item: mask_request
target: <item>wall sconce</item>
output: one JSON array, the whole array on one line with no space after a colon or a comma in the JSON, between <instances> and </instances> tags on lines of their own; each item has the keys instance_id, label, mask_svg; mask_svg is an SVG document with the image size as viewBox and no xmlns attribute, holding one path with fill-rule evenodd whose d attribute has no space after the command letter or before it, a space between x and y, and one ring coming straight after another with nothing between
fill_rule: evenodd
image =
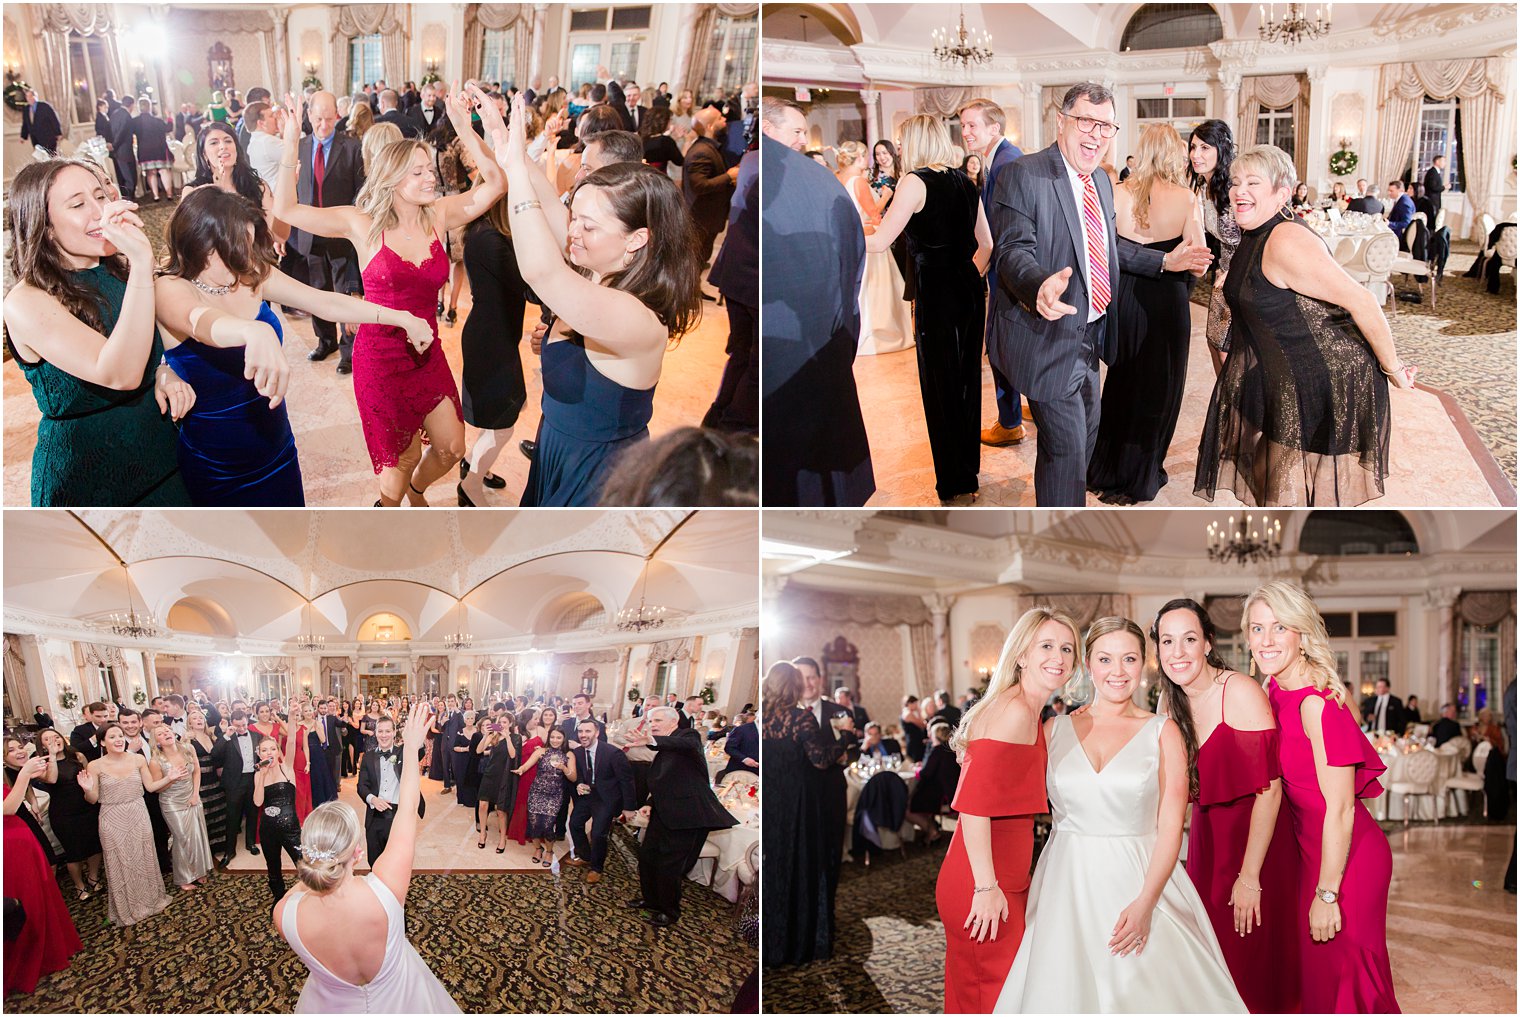
<instances>
[{"instance_id":1,"label":"wall sconce","mask_svg":"<svg viewBox=\"0 0 1520 1017\"><path fill-rule=\"evenodd\" d=\"M20 77L20 73L19 64L13 60L6 60L4 70L4 75L7 85L16 83Z\"/></svg>"},{"instance_id":2,"label":"wall sconce","mask_svg":"<svg viewBox=\"0 0 1520 1017\"><path fill-rule=\"evenodd\" d=\"M430 57L425 61L428 72L432 74L436 74L438 70L440 62L437 57Z\"/></svg>"}]
</instances>

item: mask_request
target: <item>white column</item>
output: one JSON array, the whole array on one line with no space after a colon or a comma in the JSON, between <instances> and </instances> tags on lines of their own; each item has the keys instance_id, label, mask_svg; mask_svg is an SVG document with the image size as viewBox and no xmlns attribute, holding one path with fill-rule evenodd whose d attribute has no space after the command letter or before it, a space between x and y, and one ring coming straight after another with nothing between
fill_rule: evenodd
<instances>
[{"instance_id":1,"label":"white column","mask_svg":"<svg viewBox=\"0 0 1520 1017\"><path fill-rule=\"evenodd\" d=\"M1448 701L1457 702L1456 689L1453 682L1459 678L1451 673L1452 652L1457 634L1452 610L1460 593L1459 587L1440 587L1426 591L1424 602L1426 608L1435 612L1435 622L1438 634L1436 641L1436 658L1434 672L1437 676L1437 695L1432 712L1438 717L1441 704ZM1473 711L1469 711L1465 719L1470 719Z\"/></svg>"},{"instance_id":2,"label":"white column","mask_svg":"<svg viewBox=\"0 0 1520 1017\"><path fill-rule=\"evenodd\" d=\"M1308 149L1305 154L1304 175L1306 181L1319 179L1322 174L1328 174L1328 161L1333 145L1338 147L1338 139L1329 138L1330 95L1326 83L1328 67L1322 64L1315 64L1306 69L1310 89L1309 106ZM1370 156L1375 151L1373 136L1364 124L1362 137L1355 143L1363 173L1370 167ZM1326 189L1312 184L1317 192ZM1237 143L1237 152L1246 146ZM1329 180L1327 175L1324 178L1328 187Z\"/></svg>"},{"instance_id":3,"label":"white column","mask_svg":"<svg viewBox=\"0 0 1520 1017\"><path fill-rule=\"evenodd\" d=\"M627 693L629 686L629 671L632 649L632 645L624 645L619 648L611 711L613 719L621 718L631 711L631 704L627 700Z\"/></svg>"},{"instance_id":4,"label":"white column","mask_svg":"<svg viewBox=\"0 0 1520 1017\"><path fill-rule=\"evenodd\" d=\"M787 576L768 576L763 579L762 600L762 656L761 669L765 671L771 661L781 659L788 637L781 631L786 622L781 605L781 595L788 581Z\"/></svg>"},{"instance_id":5,"label":"white column","mask_svg":"<svg viewBox=\"0 0 1520 1017\"><path fill-rule=\"evenodd\" d=\"M531 23L531 51L528 81L535 89L542 89L541 75L542 71L547 4L537 2L533 7L533 13Z\"/></svg>"},{"instance_id":6,"label":"white column","mask_svg":"<svg viewBox=\"0 0 1520 1017\"><path fill-rule=\"evenodd\" d=\"M951 656L948 621L948 613L956 598L952 595L930 594L923 597L924 602L931 612L934 642L932 661L932 672L936 688L952 690Z\"/></svg>"},{"instance_id":7,"label":"white column","mask_svg":"<svg viewBox=\"0 0 1520 1017\"><path fill-rule=\"evenodd\" d=\"M1238 103L1242 75L1239 69L1233 66L1221 66L1218 77L1223 97L1223 108L1217 117L1230 126L1232 133L1238 132L1240 121ZM1241 151L1246 146L1243 138L1236 138L1236 151Z\"/></svg>"},{"instance_id":8,"label":"white column","mask_svg":"<svg viewBox=\"0 0 1520 1017\"><path fill-rule=\"evenodd\" d=\"M876 142L881 136L881 91L868 87L860 92L865 108L864 126L865 142L868 153L868 160L874 159L869 153L873 150ZM868 162L870 166L875 162Z\"/></svg>"}]
</instances>

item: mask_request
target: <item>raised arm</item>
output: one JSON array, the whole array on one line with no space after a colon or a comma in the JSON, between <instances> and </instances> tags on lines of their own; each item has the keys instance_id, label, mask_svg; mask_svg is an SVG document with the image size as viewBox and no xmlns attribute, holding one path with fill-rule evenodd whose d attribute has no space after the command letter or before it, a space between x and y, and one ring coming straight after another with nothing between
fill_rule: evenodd
<instances>
[{"instance_id":1,"label":"raised arm","mask_svg":"<svg viewBox=\"0 0 1520 1017\"><path fill-rule=\"evenodd\" d=\"M420 774L415 762L415 750L424 743L431 719L431 705L424 702L416 705L409 716L403 737L399 798L386 851L372 865L373 871L401 902L405 901L412 873L418 818L417 814L420 797Z\"/></svg>"},{"instance_id":2,"label":"raised arm","mask_svg":"<svg viewBox=\"0 0 1520 1017\"><path fill-rule=\"evenodd\" d=\"M160 770L156 763L151 767L146 759L142 759L139 764L139 769L148 772L142 777L145 790L151 793L160 791L184 775L185 771L182 762L173 764L166 769ZM152 776L157 772L161 772L161 776L157 777Z\"/></svg>"},{"instance_id":3,"label":"raised arm","mask_svg":"<svg viewBox=\"0 0 1520 1017\"><path fill-rule=\"evenodd\" d=\"M878 253L890 250L892 244L902 232L911 216L921 210L926 198L926 188L918 176L910 174L901 181L895 198L875 232L866 238L866 248L869 253Z\"/></svg>"},{"instance_id":4,"label":"raised arm","mask_svg":"<svg viewBox=\"0 0 1520 1017\"><path fill-rule=\"evenodd\" d=\"M474 160L480 175L479 181L467 191L441 199L438 203L443 229L452 229L466 224L481 216L505 193L506 185L505 175L472 127L470 118L471 106L478 110L487 136L494 136L494 130L505 128L496 106L473 81L464 93L459 92L456 81L455 89L446 100L446 111L462 145Z\"/></svg>"},{"instance_id":5,"label":"raised arm","mask_svg":"<svg viewBox=\"0 0 1520 1017\"><path fill-rule=\"evenodd\" d=\"M206 345L221 348L245 347L245 378L253 381L257 392L269 399L271 410L279 406L288 390L290 370L277 336L271 326L262 321L242 318L204 303L198 290L186 279L162 275L155 282L156 314L172 345L177 345L188 337Z\"/></svg>"},{"instance_id":6,"label":"raised arm","mask_svg":"<svg viewBox=\"0 0 1520 1017\"><path fill-rule=\"evenodd\" d=\"M284 148L274 191L272 211L277 219L313 235L332 238L341 237L353 240L355 235L364 231L363 217L351 205L325 208L299 204L297 194L297 178L301 124L304 116L305 98L287 94L286 101L289 114L286 119L284 133ZM311 144L319 144L314 135Z\"/></svg>"}]
</instances>

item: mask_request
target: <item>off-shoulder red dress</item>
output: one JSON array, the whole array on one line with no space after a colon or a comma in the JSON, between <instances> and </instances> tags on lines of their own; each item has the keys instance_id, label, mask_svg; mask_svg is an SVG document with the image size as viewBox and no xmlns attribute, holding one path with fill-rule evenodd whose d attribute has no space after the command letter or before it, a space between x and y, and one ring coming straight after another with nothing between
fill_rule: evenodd
<instances>
[{"instance_id":1,"label":"off-shoulder red dress","mask_svg":"<svg viewBox=\"0 0 1520 1017\"><path fill-rule=\"evenodd\" d=\"M957 829L937 880L936 899L946 936L945 1013L992 1013L1022 940L1033 853L1033 817L1048 810L1046 791L1047 750L1042 725L1035 743L1028 745L978 738L967 745L960 781L951 807L961 814L992 818L992 851L998 883L1008 902L1008 922L1000 927L996 938L977 943L964 926L970 909L975 885L961 826Z\"/></svg>"},{"instance_id":2,"label":"off-shoulder red dress","mask_svg":"<svg viewBox=\"0 0 1520 1017\"><path fill-rule=\"evenodd\" d=\"M1199 795L1194 801L1185 869L1203 901L1238 992L1252 1013L1300 1013L1297 908L1298 851L1287 801L1284 797L1260 874L1261 898L1261 926L1242 938L1235 930L1231 895L1249 839L1251 816L1258 794L1281 776L1278 729L1242 731L1227 724L1221 695L1221 721L1197 752Z\"/></svg>"}]
</instances>

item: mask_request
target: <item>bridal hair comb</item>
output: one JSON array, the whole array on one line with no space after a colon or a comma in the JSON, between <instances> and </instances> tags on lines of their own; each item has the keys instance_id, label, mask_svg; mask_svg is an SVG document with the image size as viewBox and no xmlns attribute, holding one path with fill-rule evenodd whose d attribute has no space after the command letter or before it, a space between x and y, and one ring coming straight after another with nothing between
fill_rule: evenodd
<instances>
[{"instance_id":1,"label":"bridal hair comb","mask_svg":"<svg viewBox=\"0 0 1520 1017\"><path fill-rule=\"evenodd\" d=\"M337 852L333 850L313 850L303 847L302 852L303 857L309 862L323 862L335 860L337 856Z\"/></svg>"}]
</instances>

